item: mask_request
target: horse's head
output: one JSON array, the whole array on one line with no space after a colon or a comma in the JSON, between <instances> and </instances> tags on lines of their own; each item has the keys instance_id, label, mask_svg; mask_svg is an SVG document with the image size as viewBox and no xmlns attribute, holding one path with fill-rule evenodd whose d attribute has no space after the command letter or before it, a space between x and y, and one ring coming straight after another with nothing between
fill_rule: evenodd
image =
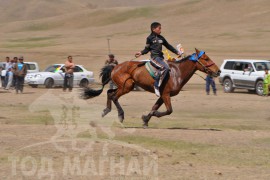
<instances>
[{"instance_id":1,"label":"horse's head","mask_svg":"<svg viewBox=\"0 0 270 180\"><path fill-rule=\"evenodd\" d=\"M199 50L195 48L196 52L196 53L191 56L195 56L196 59L197 57L197 61L196 65L197 69L201 71L206 73L215 77L217 77L219 76L221 72L218 66L208 57L204 51L199 51Z\"/></svg>"}]
</instances>

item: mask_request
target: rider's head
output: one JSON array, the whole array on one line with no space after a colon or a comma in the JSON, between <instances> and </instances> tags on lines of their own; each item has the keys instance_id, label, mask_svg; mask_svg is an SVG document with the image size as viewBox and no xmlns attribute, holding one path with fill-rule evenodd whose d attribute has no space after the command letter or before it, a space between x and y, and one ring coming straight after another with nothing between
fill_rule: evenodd
<instances>
[{"instance_id":1,"label":"rider's head","mask_svg":"<svg viewBox=\"0 0 270 180\"><path fill-rule=\"evenodd\" d=\"M160 34L161 32L161 24L158 22L153 22L150 27L151 29L152 34L153 32L157 34Z\"/></svg>"}]
</instances>

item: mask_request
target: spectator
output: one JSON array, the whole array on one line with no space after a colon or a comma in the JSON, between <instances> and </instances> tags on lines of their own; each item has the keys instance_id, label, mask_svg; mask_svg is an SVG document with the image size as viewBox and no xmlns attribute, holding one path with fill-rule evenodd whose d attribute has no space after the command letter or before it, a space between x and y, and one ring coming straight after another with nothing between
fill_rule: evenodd
<instances>
[{"instance_id":1,"label":"spectator","mask_svg":"<svg viewBox=\"0 0 270 180\"><path fill-rule=\"evenodd\" d=\"M14 73L16 76L17 77L15 89L16 89L16 93L18 94L20 90L21 93L23 93L23 88L25 75L27 74L27 68L26 63L25 65L23 61L24 59L22 55L19 59L19 61L14 67Z\"/></svg>"},{"instance_id":2,"label":"spectator","mask_svg":"<svg viewBox=\"0 0 270 180\"><path fill-rule=\"evenodd\" d=\"M8 79L7 84L5 88L5 90L9 90L10 86L11 87L13 80L13 67L11 68L9 68L7 74L6 72Z\"/></svg>"},{"instance_id":3,"label":"spectator","mask_svg":"<svg viewBox=\"0 0 270 180\"><path fill-rule=\"evenodd\" d=\"M2 88L2 72L3 68L4 67L0 66L0 88Z\"/></svg>"},{"instance_id":4,"label":"spectator","mask_svg":"<svg viewBox=\"0 0 270 180\"><path fill-rule=\"evenodd\" d=\"M18 58L16 57L14 57L13 60L14 60L13 65L13 77L12 86L15 87L16 85L17 80L17 76L14 74L14 70L15 66L18 62Z\"/></svg>"},{"instance_id":5,"label":"spectator","mask_svg":"<svg viewBox=\"0 0 270 180\"><path fill-rule=\"evenodd\" d=\"M206 80L206 92L208 96L210 93L210 85L211 85L214 95L217 95L216 92L217 91L214 79L211 75L208 74L205 80Z\"/></svg>"},{"instance_id":6,"label":"spectator","mask_svg":"<svg viewBox=\"0 0 270 180\"><path fill-rule=\"evenodd\" d=\"M72 56L68 56L68 58L66 62L65 63L65 74L64 78L63 91L65 92L67 88L69 88L69 92L71 92L73 87L74 74L73 74L75 66L75 64L73 62Z\"/></svg>"},{"instance_id":7,"label":"spectator","mask_svg":"<svg viewBox=\"0 0 270 180\"><path fill-rule=\"evenodd\" d=\"M270 80L270 74L268 73L268 69L265 69L264 81L263 90L263 96L268 96L269 94Z\"/></svg>"},{"instance_id":8,"label":"spectator","mask_svg":"<svg viewBox=\"0 0 270 180\"><path fill-rule=\"evenodd\" d=\"M8 80L8 71L11 67L12 69L12 63L10 62L10 58L8 57L6 57L5 69L6 71L4 82L3 87L5 88L7 86Z\"/></svg>"},{"instance_id":9,"label":"spectator","mask_svg":"<svg viewBox=\"0 0 270 180\"><path fill-rule=\"evenodd\" d=\"M105 65L115 66L118 65L118 62L115 58L114 54L109 54L108 57L110 58L105 61ZM112 80L111 80L109 84L110 84L110 88L109 86L110 89L115 89L116 87Z\"/></svg>"},{"instance_id":10,"label":"spectator","mask_svg":"<svg viewBox=\"0 0 270 180\"><path fill-rule=\"evenodd\" d=\"M244 71L245 72L252 72L253 70L251 63L247 63L249 64L245 64Z\"/></svg>"}]
</instances>

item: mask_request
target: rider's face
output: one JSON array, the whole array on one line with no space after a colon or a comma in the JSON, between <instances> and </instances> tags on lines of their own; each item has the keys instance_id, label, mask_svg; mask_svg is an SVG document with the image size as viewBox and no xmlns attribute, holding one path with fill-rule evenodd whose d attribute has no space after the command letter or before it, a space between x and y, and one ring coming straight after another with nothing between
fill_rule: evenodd
<instances>
[{"instance_id":1,"label":"rider's face","mask_svg":"<svg viewBox=\"0 0 270 180\"><path fill-rule=\"evenodd\" d=\"M161 34L161 26L159 26L155 28L154 27L153 32L154 32L159 35Z\"/></svg>"}]
</instances>

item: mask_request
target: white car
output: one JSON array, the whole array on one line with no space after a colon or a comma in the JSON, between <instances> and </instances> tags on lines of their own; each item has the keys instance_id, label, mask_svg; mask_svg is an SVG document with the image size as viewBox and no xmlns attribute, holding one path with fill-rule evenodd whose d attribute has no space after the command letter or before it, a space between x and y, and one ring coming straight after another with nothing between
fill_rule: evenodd
<instances>
[{"instance_id":1,"label":"white car","mask_svg":"<svg viewBox=\"0 0 270 180\"><path fill-rule=\"evenodd\" d=\"M221 72L219 79L219 81L223 86L224 92L228 93L233 92L235 88L242 89L246 89L251 92L254 91L259 95L263 95L263 81L265 73L264 70L266 69L270 69L270 61L266 60L260 60L238 59L226 59L223 63L220 68Z\"/></svg>"},{"instance_id":2,"label":"white car","mask_svg":"<svg viewBox=\"0 0 270 180\"><path fill-rule=\"evenodd\" d=\"M34 62L23 62L26 64L27 68L27 73L30 73L39 72L39 68L38 63ZM0 62L0 68L1 66L3 70L1 72L1 76L5 76L6 75L6 71L5 69L6 63L4 62Z\"/></svg>"},{"instance_id":3,"label":"white car","mask_svg":"<svg viewBox=\"0 0 270 180\"><path fill-rule=\"evenodd\" d=\"M25 78L25 83L29 84L30 86L34 88L38 87L38 85L45 85L46 88L51 88L57 86L63 86L64 80L65 71L64 64L55 64L47 67L44 72L33 73L27 74ZM73 82L74 86L87 87L89 83L93 83L94 81L94 76L93 72L87 70L81 65L76 65L74 71L74 80Z\"/></svg>"}]
</instances>

